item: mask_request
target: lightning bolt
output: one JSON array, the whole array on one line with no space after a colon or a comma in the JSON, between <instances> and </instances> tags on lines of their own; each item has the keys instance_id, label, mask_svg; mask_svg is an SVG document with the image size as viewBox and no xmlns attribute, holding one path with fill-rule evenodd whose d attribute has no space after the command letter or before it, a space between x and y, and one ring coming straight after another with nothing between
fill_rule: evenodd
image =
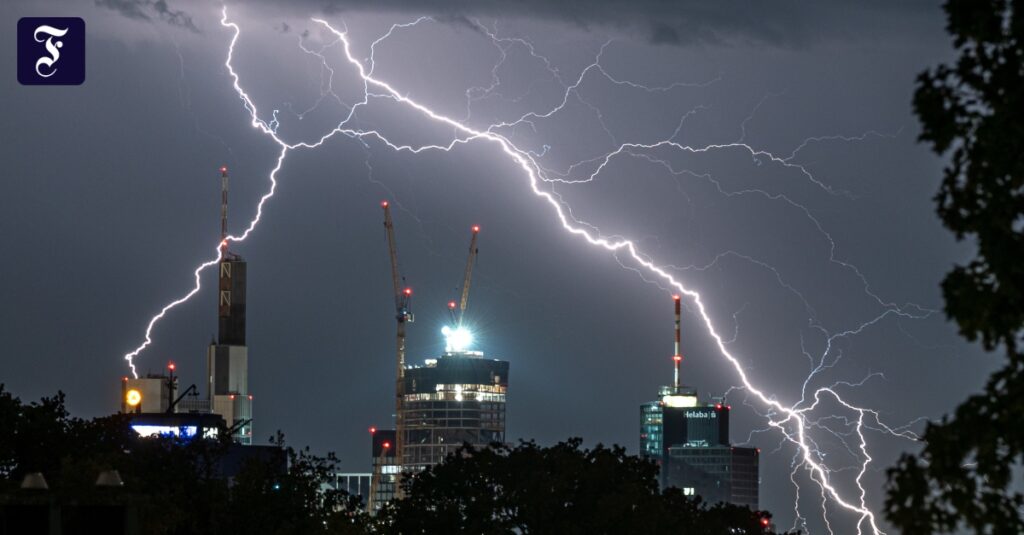
<instances>
[{"instance_id":1,"label":"lightning bolt","mask_svg":"<svg viewBox=\"0 0 1024 535\"><path fill-rule=\"evenodd\" d=\"M861 481L871 461L864 429L873 430L908 439L916 439L906 426L891 427L883 423L878 412L847 403L836 389L859 384L846 382L818 388L808 395L811 378L838 362L841 353L828 363L834 340L859 333L890 315L918 319L935 312L916 305L898 307L873 293L863 273L855 265L835 257L836 243L807 208L783 195L757 190L727 191L709 175L697 175L714 182L723 195L758 194L802 210L831 246L829 260L855 273L865 290L885 311L856 328L833 334L817 326L827 337L826 347L819 359L809 358L813 367L801 390L801 400L788 407L756 386L728 347L732 339L725 339L714 325L701 294L685 285L671 273L676 266L660 265L641 251L633 239L606 234L573 214L570 206L550 187L557 183L577 183L595 180L613 158L623 155L642 157L665 166L674 174L682 173L646 153L661 148L694 154L712 151L737 150L746 152L753 159L793 170L830 195L844 194L817 179L809 170L792 160L809 143L838 139L849 141L880 134L873 132L860 136L823 136L807 139L786 158L755 148L743 141L749 116L741 126L740 142L692 147L675 141L686 119L704 108L698 107L685 114L670 137L649 143L619 143L601 120L615 148L600 157L574 164L561 172L547 169L539 163L549 147L539 152L518 146L504 131L551 117L565 107L572 96L595 111L600 122L600 111L582 99L577 90L588 75L596 74L615 84L651 92L663 92L716 82L719 78L703 83L676 83L662 87L650 87L614 77L600 63L609 42L601 46L594 61L570 84L563 83L561 73L525 39L497 37L497 32L477 23L478 28L499 48L502 63L511 46L524 46L532 56L543 61L550 75L566 89L561 103L545 112L529 112L512 121L492 124L480 129L467 124L472 102L491 95L500 82L495 65L490 86L467 89L467 117L461 121L432 110L374 75L376 46L396 31L431 19L427 16L405 24L397 24L370 46L370 56L361 62L353 55L346 31L339 31L324 19L312 18L335 38L315 51L298 42L303 52L321 57L321 75L328 73L329 83L321 85L320 98L308 109L295 115L300 117L312 111L330 94L347 110L346 116L330 131L312 141L286 142L278 133L278 110L273 110L270 121L264 120L242 85L232 62L241 27L229 20L225 6L220 24L233 32L225 62L235 90L251 118L250 124L271 139L280 148L276 163L269 174L270 189L260 198L255 215L241 234L228 236L225 241L238 242L245 240L260 222L264 206L277 190L277 177L290 150L316 148L338 134L361 142L376 141L398 152L448 151L471 142L487 143L519 167L531 192L546 206L563 230L593 246L609 251L620 264L660 287L687 297L721 356L731 365L742 386L737 386L757 401L769 428L780 432L780 443L795 446L791 479L797 489L794 526L807 523L799 510L799 487L795 476L802 467L820 488L823 516L828 532L832 532L827 506L829 502L856 515L858 535L866 524L871 534L882 534L875 515L867 505L867 493ZM362 129L349 126L358 111L373 99L389 99L419 113L424 119L450 128L454 134L448 143L419 145L395 143L377 129ZM860 462L854 466L857 496L844 496L829 476L838 470L827 465L817 443L809 434L810 429L823 429L837 437ZM337 46L364 86L362 100L351 105L344 104L333 91L334 69L328 65L325 53ZM187 301L200 290L200 273L221 261L221 243L216 244L212 258L193 270L194 285L184 294L163 307L147 324L143 343L124 356L136 377L134 359L152 343L152 329L175 307ZM809 416L827 398L857 416L843 421L852 431L842 434L829 428L823 419ZM764 262L731 251L717 256L712 263L728 255L746 259L774 272L778 282L799 296L813 317L813 310L797 289L785 282L777 270ZM576 170L586 167L593 169L580 177ZM847 445L846 436L855 437L853 447ZM904 310L909 306L916 307L918 314Z\"/></svg>"}]
</instances>

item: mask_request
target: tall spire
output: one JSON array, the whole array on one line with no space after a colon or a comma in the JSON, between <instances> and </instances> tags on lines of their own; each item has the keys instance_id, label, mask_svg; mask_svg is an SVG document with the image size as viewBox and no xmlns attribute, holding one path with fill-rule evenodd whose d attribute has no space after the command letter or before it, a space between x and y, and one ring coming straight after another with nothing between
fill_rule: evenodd
<instances>
[{"instance_id":1,"label":"tall spire","mask_svg":"<svg viewBox=\"0 0 1024 535\"><path fill-rule=\"evenodd\" d=\"M220 245L222 257L226 257L228 241L227 240L228 233L227 229L228 201L228 170L226 166L222 166L220 169L222 181L221 218L221 228Z\"/></svg>"},{"instance_id":2,"label":"tall spire","mask_svg":"<svg viewBox=\"0 0 1024 535\"><path fill-rule=\"evenodd\" d=\"M675 333L674 352L673 356L674 366L674 376L673 387L677 392L680 387L680 367L682 358L680 346L681 338L681 297L673 294L675 319L674 327Z\"/></svg>"}]
</instances>

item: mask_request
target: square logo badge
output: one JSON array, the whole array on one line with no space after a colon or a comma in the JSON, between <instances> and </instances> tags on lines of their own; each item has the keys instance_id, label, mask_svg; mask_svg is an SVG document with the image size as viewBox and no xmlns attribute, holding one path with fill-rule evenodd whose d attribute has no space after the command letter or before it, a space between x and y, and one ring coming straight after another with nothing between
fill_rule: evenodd
<instances>
[{"instance_id":1,"label":"square logo badge","mask_svg":"<svg viewBox=\"0 0 1024 535\"><path fill-rule=\"evenodd\" d=\"M83 19L75 17L27 17L19 19L17 27L17 80L24 85L81 85L85 79L85 24Z\"/></svg>"}]
</instances>

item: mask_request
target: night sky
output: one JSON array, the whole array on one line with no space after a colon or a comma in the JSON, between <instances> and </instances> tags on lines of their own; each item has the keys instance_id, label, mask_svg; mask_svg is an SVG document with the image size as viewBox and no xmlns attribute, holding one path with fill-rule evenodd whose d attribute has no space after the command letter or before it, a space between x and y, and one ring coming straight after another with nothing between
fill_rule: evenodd
<instances>
[{"instance_id":1,"label":"night sky","mask_svg":"<svg viewBox=\"0 0 1024 535\"><path fill-rule=\"evenodd\" d=\"M980 385L996 361L960 338L943 314L939 280L973 251L941 227L932 206L943 162L920 143L910 105L916 73L952 56L939 2L732 2L376 2L372 10L342 1L228 3L228 16L242 28L232 64L265 122L276 108L281 139L314 142L334 127L363 96L360 79L337 45L323 50L327 63L301 49L317 50L334 40L311 16L348 30L353 55L369 67L370 46L396 24L432 16L375 44L375 75L405 95L475 129L528 116L529 121L497 130L523 150L532 151L567 213L607 235L631 238L646 257L702 296L713 324L755 385L788 407L831 384L848 402L874 410L892 428L921 431L924 418L939 418ZM621 251L615 255L565 231L551 206L533 193L522 169L494 143L474 139L448 151L396 152L376 138L336 135L318 148L289 151L257 228L233 249L249 262L248 336L256 436L262 441L281 428L291 444L338 452L347 471L369 471L368 426L390 426L393 404L394 324L387 250L379 201L392 199L402 269L415 292L408 358L413 364L440 354L447 303L460 283L472 224L481 224L480 252L467 316L486 355L511 361L507 436L549 443L572 436L638 449L639 406L672 380L672 288ZM0 383L27 401L63 389L75 416L98 416L118 410L124 354L140 344L151 315L192 288L194 268L213 255L219 232L219 166L232 169L230 231L238 235L254 216L281 148L253 126L224 64L233 32L219 24L221 4L177 1L15 2L0 5L7 40L0 56L2 194L0 203ZM766 405L741 389L735 368L720 354L691 300L684 300L683 382L733 404L732 441L762 448L761 503L785 526L822 531L821 494L804 469L791 465L798 450L765 424ZM87 23L86 83L68 88L18 85L13 29L22 16L79 16ZM206 347L216 329L214 270L207 270L195 297L168 313L137 360L141 374L175 360L185 385L204 382ZM860 456L849 420L858 416L825 396L810 429L843 496L858 501L854 479ZM388 98L371 100L351 121L351 128L379 131L395 144L449 144L454 131ZM867 429L871 465L863 480L870 510L881 511L885 468L915 443ZM840 532L852 532L857 518L828 501L828 518ZM792 476L802 488L798 503L806 519L795 519ZM669 138L682 147L640 148ZM628 144L592 177L607 155Z\"/></svg>"}]
</instances>

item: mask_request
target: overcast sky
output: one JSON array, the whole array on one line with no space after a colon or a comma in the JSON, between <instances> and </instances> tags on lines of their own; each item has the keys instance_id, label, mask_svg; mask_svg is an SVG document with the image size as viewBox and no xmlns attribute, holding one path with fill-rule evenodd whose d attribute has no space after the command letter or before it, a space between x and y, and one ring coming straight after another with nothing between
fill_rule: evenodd
<instances>
[{"instance_id":1,"label":"overcast sky","mask_svg":"<svg viewBox=\"0 0 1024 535\"><path fill-rule=\"evenodd\" d=\"M376 2L372 10L346 1L263 1L228 4L229 17L242 28L233 64L265 122L278 110L279 135L289 143L318 140L363 96L357 73L335 45L324 50L325 63L309 53L334 40L311 16L348 30L354 56L369 66L370 46L394 24L432 16L376 44L374 75L435 111L477 128L559 110L498 131L533 155L549 177L574 183L542 183L572 216L607 235L631 238L650 260L702 295L712 322L755 385L789 407L799 401L810 370L824 363L805 391L832 384L849 401L877 411L885 424L920 431L923 417L939 418L982 384L995 359L960 340L944 316L938 283L949 267L972 253L940 226L932 207L943 161L915 141L919 131L909 105L917 72L952 56L937 2L598 2ZM279 186L250 237L232 248L249 261L249 349L256 435L262 440L281 428L292 444L337 451L348 471L369 471L368 426L389 426L393 404L393 308L380 200L393 200L402 268L415 292L408 358L415 363L440 354L446 305L460 282L471 224L483 226L468 316L487 355L511 361L507 436L549 443L572 436L638 449L639 406L671 380L672 306L668 285L621 253L616 256L564 231L552 207L533 193L522 169L494 143L473 140L448 151L396 152L377 139L338 136L316 149L290 151L278 174ZM124 354L141 343L150 316L191 288L193 268L210 257L219 234L219 165L231 167L231 231L239 234L253 217L281 149L254 127L224 65L233 31L220 25L220 4L176 1L17 2L0 5L10 36L20 16L80 16L87 24L86 83L76 87L19 86L12 37L1 54L3 192L0 196L0 383L26 400L64 390L74 415L95 416L117 411ZM805 521L796 519L792 461L797 450L766 428L765 405L742 390L736 370L719 352L690 299L684 313L683 380L706 396L730 395L733 441L762 448L761 501L783 525L822 531L821 496L802 468L795 470ZM203 382L206 346L216 329L213 271L201 274L203 289L156 326L153 345L136 360L142 373L175 360L186 384ZM353 118L352 127L377 130L396 144L448 144L454 132L393 101L376 98ZM855 499L856 442L840 417L812 429L843 495ZM869 431L868 506L881 511L885 468L915 443ZM590 180L605 156L627 143L652 144L667 139L683 147L621 150ZM810 418L857 415L828 400ZM829 520L851 530L857 519L828 503Z\"/></svg>"}]
</instances>

